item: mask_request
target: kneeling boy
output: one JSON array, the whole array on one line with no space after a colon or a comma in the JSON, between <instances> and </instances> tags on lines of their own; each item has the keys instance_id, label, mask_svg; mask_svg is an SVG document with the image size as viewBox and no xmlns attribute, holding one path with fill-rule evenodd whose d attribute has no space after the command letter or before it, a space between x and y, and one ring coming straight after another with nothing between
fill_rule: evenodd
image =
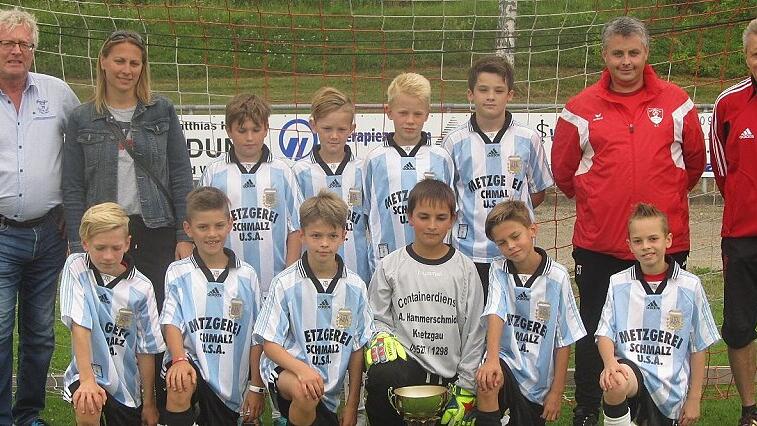
<instances>
[{"instance_id":1,"label":"kneeling boy","mask_svg":"<svg viewBox=\"0 0 757 426\"><path fill-rule=\"evenodd\" d=\"M168 350L164 360L164 371L167 389L167 412L164 419L167 426L212 425L236 425L241 414L246 422L255 419L262 413L264 388L258 370L261 346L253 341L253 327L260 310L261 293L256 272L251 266L240 260L224 244L231 228L229 205L226 195L218 189L211 187L199 187L187 196L187 218L184 224L185 231L194 241L196 248L190 257L171 263L166 274L166 296L161 321ZM196 419L193 407L196 403L200 409ZM247 387L248 375L251 375L251 384Z\"/></svg>"},{"instance_id":2,"label":"kneeling boy","mask_svg":"<svg viewBox=\"0 0 757 426\"><path fill-rule=\"evenodd\" d=\"M483 290L474 263L460 252L443 242L455 220L456 202L452 189L446 183L433 179L418 182L410 192L408 204L409 221L415 232L414 242L391 253L381 260L369 286L370 303L375 315L377 332L365 354L368 366L366 388L366 409L370 423L377 425L403 425L403 421L388 401L387 390L404 386L430 384L446 386L452 384L453 397L442 418L444 425L471 421L475 396L475 384L474 373L481 359L484 342L484 331L480 317L483 305Z\"/></svg>"},{"instance_id":3,"label":"kneeling boy","mask_svg":"<svg viewBox=\"0 0 757 426\"><path fill-rule=\"evenodd\" d=\"M321 190L317 196L307 199L300 207L301 238L305 251L300 260L283 271L273 279L263 310L255 325L255 335L264 341L264 355L261 361L261 373L267 380L272 399L280 412L293 425L339 425L336 414L345 374L349 369L349 389L347 401L342 410L342 425L354 425L357 419L362 373L362 350L374 331L373 315L368 303L365 283L357 274L344 267L344 263L338 252L345 239L345 228L349 210L345 202L327 190Z\"/></svg>"},{"instance_id":4,"label":"kneeling boy","mask_svg":"<svg viewBox=\"0 0 757 426\"><path fill-rule=\"evenodd\" d=\"M159 325L156 301L151 282L135 268L130 257L125 254L129 247L128 217L120 206L114 203L103 203L90 208L83 215L79 231L85 253L70 254L63 271L60 289L61 319L71 331L72 360L64 375L64 399L73 403L77 425L99 425L103 417L108 425L156 425L158 420L154 391L154 354L165 351L165 347Z\"/></svg>"},{"instance_id":5,"label":"kneeling boy","mask_svg":"<svg viewBox=\"0 0 757 426\"><path fill-rule=\"evenodd\" d=\"M487 355L477 373L478 391L477 425L498 425L505 410L510 409L510 424L525 426L542 425L559 417L561 400L565 384L571 344L586 335L571 288L570 276L566 268L550 258L544 250L533 245L538 226L532 222L528 206L523 201L506 201L496 205L490 212L485 222L486 235L499 249L506 259L493 262L489 272L490 286L488 301L483 314L488 318L487 343Z\"/></svg>"},{"instance_id":6,"label":"kneeling boy","mask_svg":"<svg viewBox=\"0 0 757 426\"><path fill-rule=\"evenodd\" d=\"M699 417L706 358L705 350L720 338L703 288L697 276L684 270L671 258L665 254L673 241L665 214L650 204L638 204L628 222L628 244L637 261L635 265L610 277L608 294L596 334L597 345L604 364L599 383L603 391L603 407L606 425L629 425L633 419L637 424L654 425L693 424Z\"/></svg>"}]
</instances>

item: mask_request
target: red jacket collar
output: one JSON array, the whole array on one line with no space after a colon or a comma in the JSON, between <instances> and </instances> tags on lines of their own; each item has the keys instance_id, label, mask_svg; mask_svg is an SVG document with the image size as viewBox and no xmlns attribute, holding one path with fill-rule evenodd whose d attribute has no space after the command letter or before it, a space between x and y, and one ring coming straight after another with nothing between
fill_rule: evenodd
<instances>
[{"instance_id":1,"label":"red jacket collar","mask_svg":"<svg viewBox=\"0 0 757 426\"><path fill-rule=\"evenodd\" d=\"M648 98L656 96L662 89L661 81L651 65L646 64L644 68L643 75L644 84L642 89ZM611 77L609 71L605 68L602 73L600 79L597 83L597 87L599 91L599 95L610 102L609 95L611 94L610 87Z\"/></svg>"}]
</instances>

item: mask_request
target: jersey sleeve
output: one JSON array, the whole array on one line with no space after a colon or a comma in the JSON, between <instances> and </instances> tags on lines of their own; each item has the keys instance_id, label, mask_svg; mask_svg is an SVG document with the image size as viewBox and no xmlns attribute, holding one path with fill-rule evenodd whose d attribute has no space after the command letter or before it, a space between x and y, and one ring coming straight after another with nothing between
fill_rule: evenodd
<instances>
[{"instance_id":1,"label":"jersey sleeve","mask_svg":"<svg viewBox=\"0 0 757 426\"><path fill-rule=\"evenodd\" d=\"M583 154L582 146L588 143L588 121L570 111L567 105L559 116L555 129L551 154L552 171L555 183L562 192L570 199L576 195L573 180Z\"/></svg>"},{"instance_id":2,"label":"jersey sleeve","mask_svg":"<svg viewBox=\"0 0 757 426\"><path fill-rule=\"evenodd\" d=\"M615 323L615 313L614 298L612 282L611 282L603 308L600 320L594 337L604 336L615 342L616 338L617 327Z\"/></svg>"},{"instance_id":3,"label":"jersey sleeve","mask_svg":"<svg viewBox=\"0 0 757 426\"><path fill-rule=\"evenodd\" d=\"M141 302L136 313L137 341L136 353L153 354L164 352L166 348L160 328L160 320L153 288L149 285L146 290L146 296Z\"/></svg>"},{"instance_id":4,"label":"jersey sleeve","mask_svg":"<svg viewBox=\"0 0 757 426\"><path fill-rule=\"evenodd\" d=\"M367 291L363 285L360 289L361 299L360 314L358 320L356 337L353 340L353 351L361 350L365 346L367 345L371 338L375 333L375 327L373 317L373 312L368 301Z\"/></svg>"},{"instance_id":5,"label":"jersey sleeve","mask_svg":"<svg viewBox=\"0 0 757 426\"><path fill-rule=\"evenodd\" d=\"M93 323L92 313L86 300L84 287L79 279L73 271L73 264L77 257L73 255L68 258L64 267L60 285L60 296L61 320L70 330L73 322L91 331Z\"/></svg>"},{"instance_id":6,"label":"jersey sleeve","mask_svg":"<svg viewBox=\"0 0 757 426\"><path fill-rule=\"evenodd\" d=\"M174 277L174 275L170 266L166 274L165 297L163 308L160 318L160 323L163 325L172 325L178 328L183 334L185 329L181 306L182 300L179 288L179 277Z\"/></svg>"},{"instance_id":7,"label":"jersey sleeve","mask_svg":"<svg viewBox=\"0 0 757 426\"><path fill-rule=\"evenodd\" d=\"M303 201L303 197L293 171L289 169L287 174L287 178L289 190L287 192L287 209L289 212L287 219L287 231L292 232L300 229L299 214L299 209Z\"/></svg>"},{"instance_id":8,"label":"jersey sleeve","mask_svg":"<svg viewBox=\"0 0 757 426\"><path fill-rule=\"evenodd\" d=\"M458 386L475 392L476 388L475 374L483 356L486 330L481 318L484 298L482 285L478 274L472 261L468 261L464 270L465 278L467 285L466 312L462 312L466 321L461 330L461 359L458 365L457 372L458 378L457 382Z\"/></svg>"},{"instance_id":9,"label":"jersey sleeve","mask_svg":"<svg viewBox=\"0 0 757 426\"><path fill-rule=\"evenodd\" d=\"M527 170L529 174L528 178L529 186L529 193L535 193L542 192L554 184L544 148L540 136L534 131L531 138L531 148L529 162Z\"/></svg>"},{"instance_id":10,"label":"jersey sleeve","mask_svg":"<svg viewBox=\"0 0 757 426\"><path fill-rule=\"evenodd\" d=\"M286 300L286 296L281 281L275 277L271 284L270 291L264 303L262 312L256 321L254 329L254 336L260 343L264 340L278 344L283 346L284 342L289 334L290 315L289 306Z\"/></svg>"},{"instance_id":11,"label":"jersey sleeve","mask_svg":"<svg viewBox=\"0 0 757 426\"><path fill-rule=\"evenodd\" d=\"M455 180L455 173L456 171L452 157L448 151L440 147L439 151L444 159L444 177L443 181L452 188L454 188Z\"/></svg>"},{"instance_id":12,"label":"jersey sleeve","mask_svg":"<svg viewBox=\"0 0 757 426\"><path fill-rule=\"evenodd\" d=\"M704 136L701 127L697 110L691 99L688 99L682 108L690 106L690 108L683 118L682 140L683 156L687 177L688 175L688 189L690 190L694 187L701 177L705 167L705 149Z\"/></svg>"},{"instance_id":13,"label":"jersey sleeve","mask_svg":"<svg viewBox=\"0 0 757 426\"><path fill-rule=\"evenodd\" d=\"M486 305L483 310L482 317L490 315L496 315L504 321L507 319L507 309L508 304L507 295L507 281L508 277L507 274L499 273L498 269L492 264L489 269L489 291Z\"/></svg>"},{"instance_id":14,"label":"jersey sleeve","mask_svg":"<svg viewBox=\"0 0 757 426\"><path fill-rule=\"evenodd\" d=\"M261 311L263 307L261 297L262 292L257 274L254 270L251 276L250 283L252 287L253 297L254 295L252 314L253 314L252 319L253 321L261 316ZM250 346L253 346L264 343L252 332Z\"/></svg>"},{"instance_id":15,"label":"jersey sleeve","mask_svg":"<svg viewBox=\"0 0 757 426\"><path fill-rule=\"evenodd\" d=\"M566 274L563 281L559 283L561 288L560 295L560 303L559 312L557 320L558 321L556 337L556 347L562 347L569 346L585 336L587 333L581 319L580 315L571 286L570 278Z\"/></svg>"},{"instance_id":16,"label":"jersey sleeve","mask_svg":"<svg viewBox=\"0 0 757 426\"><path fill-rule=\"evenodd\" d=\"M372 278L368 288L368 298L370 307L373 311L376 331L394 333L394 325L392 305L392 301L393 291L391 279L386 276L384 261L379 264Z\"/></svg>"},{"instance_id":17,"label":"jersey sleeve","mask_svg":"<svg viewBox=\"0 0 757 426\"><path fill-rule=\"evenodd\" d=\"M690 339L690 352L699 352L706 349L720 339L719 333L711 312L707 297L703 288L700 283L696 289L692 322L692 331Z\"/></svg>"},{"instance_id":18,"label":"jersey sleeve","mask_svg":"<svg viewBox=\"0 0 757 426\"><path fill-rule=\"evenodd\" d=\"M198 187L211 186L212 186L212 175L211 166L209 165L210 166L206 167L200 178L198 182Z\"/></svg>"}]
</instances>

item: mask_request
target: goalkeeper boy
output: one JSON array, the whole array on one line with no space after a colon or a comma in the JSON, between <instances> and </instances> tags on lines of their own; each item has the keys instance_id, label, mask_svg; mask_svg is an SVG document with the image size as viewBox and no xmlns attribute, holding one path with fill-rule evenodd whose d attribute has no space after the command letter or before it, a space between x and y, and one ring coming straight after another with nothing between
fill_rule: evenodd
<instances>
[{"instance_id":1,"label":"goalkeeper boy","mask_svg":"<svg viewBox=\"0 0 757 426\"><path fill-rule=\"evenodd\" d=\"M443 242L455 220L456 202L452 189L441 181L427 179L418 183L410 192L407 213L415 234L414 242L391 253L380 262L369 286L369 301L373 310L377 332L366 352L367 377L366 388L366 409L369 422L374 425L404 425L403 421L388 401L387 389L413 385L434 384L446 386L451 385L452 397L442 416L442 424L453 425L471 422L475 403L475 372L483 352L485 331L480 320L483 306L483 291L474 263L466 256Z\"/></svg>"}]
</instances>

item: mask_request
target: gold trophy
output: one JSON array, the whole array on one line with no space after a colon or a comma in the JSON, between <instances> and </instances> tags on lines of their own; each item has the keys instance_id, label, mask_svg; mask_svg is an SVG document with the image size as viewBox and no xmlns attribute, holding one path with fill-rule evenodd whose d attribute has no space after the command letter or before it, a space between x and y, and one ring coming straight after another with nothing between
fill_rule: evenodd
<instances>
[{"instance_id":1,"label":"gold trophy","mask_svg":"<svg viewBox=\"0 0 757 426\"><path fill-rule=\"evenodd\" d=\"M392 406L406 422L409 426L435 425L440 418L439 413L446 405L450 397L446 387L434 385L421 385L417 386L408 386L395 389L389 388L388 393L389 401Z\"/></svg>"}]
</instances>

